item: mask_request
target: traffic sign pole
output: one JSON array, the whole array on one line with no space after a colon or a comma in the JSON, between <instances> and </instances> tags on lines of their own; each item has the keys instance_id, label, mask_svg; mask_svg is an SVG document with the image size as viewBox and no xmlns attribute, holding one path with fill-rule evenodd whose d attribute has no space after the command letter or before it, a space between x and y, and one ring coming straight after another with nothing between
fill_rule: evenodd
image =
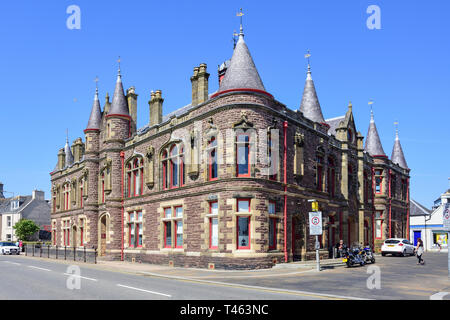
<instances>
[{"instance_id":1,"label":"traffic sign pole","mask_svg":"<svg viewBox=\"0 0 450 320\"><path fill-rule=\"evenodd\" d=\"M450 247L449 243L450 237L450 203L446 203L444 206L443 211L443 224L444 228L447 232L447 241L448 259L448 277L450 280Z\"/></svg>"}]
</instances>

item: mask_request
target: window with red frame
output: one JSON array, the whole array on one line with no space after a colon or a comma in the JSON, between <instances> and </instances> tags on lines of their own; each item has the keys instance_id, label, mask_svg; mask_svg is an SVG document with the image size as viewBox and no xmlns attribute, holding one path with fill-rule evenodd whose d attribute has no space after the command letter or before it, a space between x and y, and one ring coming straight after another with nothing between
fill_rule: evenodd
<instances>
[{"instance_id":1,"label":"window with red frame","mask_svg":"<svg viewBox=\"0 0 450 320\"><path fill-rule=\"evenodd\" d=\"M250 215L246 216L240 214L237 218L237 249L250 249L250 240L251 242L250 233ZM246 213L250 214L250 199L238 199L237 204L238 212L239 214Z\"/></svg>"},{"instance_id":2,"label":"window with red frame","mask_svg":"<svg viewBox=\"0 0 450 320\"><path fill-rule=\"evenodd\" d=\"M84 179L81 179L80 182L80 192L79 205L81 209L83 206L83 199L84 183Z\"/></svg>"},{"instance_id":3,"label":"window with red frame","mask_svg":"<svg viewBox=\"0 0 450 320\"><path fill-rule=\"evenodd\" d=\"M383 175L382 177L383 171L378 169L376 170L375 171L375 193L377 194L381 194L382 192L382 187Z\"/></svg>"},{"instance_id":4,"label":"window with red frame","mask_svg":"<svg viewBox=\"0 0 450 320\"><path fill-rule=\"evenodd\" d=\"M175 210L175 225L174 223L175 229L175 236L176 234L175 241L175 248L183 248L183 220L182 222L183 214L183 208L180 206L174 208Z\"/></svg>"},{"instance_id":5,"label":"window with red frame","mask_svg":"<svg viewBox=\"0 0 450 320\"><path fill-rule=\"evenodd\" d=\"M85 225L84 219L80 219L80 245L81 247L84 246L84 223Z\"/></svg>"},{"instance_id":6,"label":"window with red frame","mask_svg":"<svg viewBox=\"0 0 450 320\"><path fill-rule=\"evenodd\" d=\"M56 221L53 221L52 228L52 239L53 245L56 245L57 233L57 226Z\"/></svg>"},{"instance_id":7,"label":"window with red frame","mask_svg":"<svg viewBox=\"0 0 450 320\"><path fill-rule=\"evenodd\" d=\"M334 159L331 157L329 157L328 160L328 165L327 184L329 194L333 197L335 196L335 192L336 186L335 188L336 174L336 168Z\"/></svg>"},{"instance_id":8,"label":"window with red frame","mask_svg":"<svg viewBox=\"0 0 450 320\"><path fill-rule=\"evenodd\" d=\"M64 221L63 222L63 228L64 242L64 246L70 246L70 220L66 220Z\"/></svg>"},{"instance_id":9,"label":"window with red frame","mask_svg":"<svg viewBox=\"0 0 450 320\"><path fill-rule=\"evenodd\" d=\"M207 149L208 155L208 178L210 181L215 180L218 178L218 174L217 153L217 141L215 137L213 137L209 140L208 145L208 151Z\"/></svg>"},{"instance_id":10,"label":"window with red frame","mask_svg":"<svg viewBox=\"0 0 450 320\"><path fill-rule=\"evenodd\" d=\"M127 183L128 189L128 194L127 192L128 197L135 197L143 194L143 182L144 176L143 159L139 158L135 158L133 161L128 164L127 168L128 184Z\"/></svg>"},{"instance_id":11,"label":"window with red frame","mask_svg":"<svg viewBox=\"0 0 450 320\"><path fill-rule=\"evenodd\" d=\"M217 249L218 247L218 203L219 202L215 201L209 203L209 213L211 216L209 219L209 245L210 249Z\"/></svg>"},{"instance_id":12,"label":"window with red frame","mask_svg":"<svg viewBox=\"0 0 450 320\"><path fill-rule=\"evenodd\" d=\"M316 159L316 189L319 191L323 191L323 157L321 156L317 156Z\"/></svg>"},{"instance_id":13,"label":"window with red frame","mask_svg":"<svg viewBox=\"0 0 450 320\"><path fill-rule=\"evenodd\" d=\"M274 156L273 155L273 151L277 152L277 150L272 150L276 145L273 141L273 137L270 131L269 130L267 142L268 154L268 162L269 176L268 174L269 180L277 181L277 177L278 163L277 161L278 157Z\"/></svg>"},{"instance_id":14,"label":"window with red frame","mask_svg":"<svg viewBox=\"0 0 450 320\"><path fill-rule=\"evenodd\" d=\"M269 211L268 209L269 217L269 250L275 250L277 247L277 235L276 237L277 231L277 225L278 219L274 217L270 217L270 215L275 215L276 213L276 205L275 201L269 201Z\"/></svg>"},{"instance_id":15,"label":"window with red frame","mask_svg":"<svg viewBox=\"0 0 450 320\"><path fill-rule=\"evenodd\" d=\"M104 203L105 201L105 174L106 173L102 172L101 177L101 202Z\"/></svg>"},{"instance_id":16,"label":"window with red frame","mask_svg":"<svg viewBox=\"0 0 450 320\"><path fill-rule=\"evenodd\" d=\"M64 210L69 210L69 202L70 198L69 197L70 187L68 183L64 185L63 190L63 196L64 202L63 206Z\"/></svg>"},{"instance_id":17,"label":"window with red frame","mask_svg":"<svg viewBox=\"0 0 450 320\"><path fill-rule=\"evenodd\" d=\"M171 189L180 187L185 185L185 170L184 151L184 147L181 145L173 144L165 150L162 154L162 178L163 189Z\"/></svg>"},{"instance_id":18,"label":"window with red frame","mask_svg":"<svg viewBox=\"0 0 450 320\"><path fill-rule=\"evenodd\" d=\"M250 177L251 173L250 158L250 135L245 133L239 133L236 137L236 171L237 177Z\"/></svg>"},{"instance_id":19,"label":"window with red frame","mask_svg":"<svg viewBox=\"0 0 450 320\"><path fill-rule=\"evenodd\" d=\"M383 211L376 211L375 218L375 238L378 239L382 239L383 218Z\"/></svg>"},{"instance_id":20,"label":"window with red frame","mask_svg":"<svg viewBox=\"0 0 450 320\"><path fill-rule=\"evenodd\" d=\"M143 229L143 218L142 211L134 211L128 213L128 220L129 242L129 246L132 247L142 247Z\"/></svg>"}]
</instances>

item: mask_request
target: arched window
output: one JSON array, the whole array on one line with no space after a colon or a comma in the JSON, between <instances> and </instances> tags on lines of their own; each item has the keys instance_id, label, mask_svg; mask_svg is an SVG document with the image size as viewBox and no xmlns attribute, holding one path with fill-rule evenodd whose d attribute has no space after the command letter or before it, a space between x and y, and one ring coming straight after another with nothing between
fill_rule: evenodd
<instances>
[{"instance_id":1,"label":"arched window","mask_svg":"<svg viewBox=\"0 0 450 320\"><path fill-rule=\"evenodd\" d=\"M163 151L162 156L162 181L163 189L170 189L177 188L185 184L185 172L184 153L184 149L183 145L173 144Z\"/></svg>"},{"instance_id":2,"label":"arched window","mask_svg":"<svg viewBox=\"0 0 450 320\"><path fill-rule=\"evenodd\" d=\"M80 181L79 187L80 185L80 190L79 195L80 193L79 203L79 207L82 208L83 206L83 200L84 184L84 179L83 177Z\"/></svg>"},{"instance_id":3,"label":"arched window","mask_svg":"<svg viewBox=\"0 0 450 320\"><path fill-rule=\"evenodd\" d=\"M270 131L269 132L267 136L268 159L268 162L269 168L273 171L269 172L269 179L272 180L277 180L277 171L278 165L276 160L277 158L272 156L272 150L274 143L272 135Z\"/></svg>"},{"instance_id":4,"label":"arched window","mask_svg":"<svg viewBox=\"0 0 450 320\"><path fill-rule=\"evenodd\" d=\"M319 154L316 158L316 189L319 191L323 191L323 157L320 155Z\"/></svg>"},{"instance_id":5,"label":"arched window","mask_svg":"<svg viewBox=\"0 0 450 320\"><path fill-rule=\"evenodd\" d=\"M63 188L64 202L64 210L69 210L70 206L69 207L70 200L69 196L70 190L70 184L68 183L66 183Z\"/></svg>"},{"instance_id":6,"label":"arched window","mask_svg":"<svg viewBox=\"0 0 450 320\"><path fill-rule=\"evenodd\" d=\"M127 185L128 189L127 196L132 197L138 196L143 194L143 159L139 158L135 158L134 160L129 162L127 166L127 173L128 181Z\"/></svg>"},{"instance_id":7,"label":"arched window","mask_svg":"<svg viewBox=\"0 0 450 320\"><path fill-rule=\"evenodd\" d=\"M331 157L329 157L328 160L328 166L327 183L328 191L330 195L330 196L334 197L335 195L335 191L336 171L335 163L334 159Z\"/></svg>"},{"instance_id":8,"label":"arched window","mask_svg":"<svg viewBox=\"0 0 450 320\"><path fill-rule=\"evenodd\" d=\"M208 145L208 180L216 180L218 177L217 153L217 141L215 137L213 137L209 140Z\"/></svg>"}]
</instances>

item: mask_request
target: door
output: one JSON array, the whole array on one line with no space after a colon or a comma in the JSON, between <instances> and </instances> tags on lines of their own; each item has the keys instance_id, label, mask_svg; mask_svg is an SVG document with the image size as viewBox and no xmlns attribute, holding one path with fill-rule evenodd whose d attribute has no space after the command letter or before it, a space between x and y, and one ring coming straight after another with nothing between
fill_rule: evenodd
<instances>
[{"instance_id":1,"label":"door","mask_svg":"<svg viewBox=\"0 0 450 320\"><path fill-rule=\"evenodd\" d=\"M106 252L106 235L107 229L106 214L101 218L100 223L100 247L99 254L100 256L104 256Z\"/></svg>"},{"instance_id":2,"label":"door","mask_svg":"<svg viewBox=\"0 0 450 320\"><path fill-rule=\"evenodd\" d=\"M421 231L414 231L414 246L417 246L417 241L420 237L421 239Z\"/></svg>"}]
</instances>

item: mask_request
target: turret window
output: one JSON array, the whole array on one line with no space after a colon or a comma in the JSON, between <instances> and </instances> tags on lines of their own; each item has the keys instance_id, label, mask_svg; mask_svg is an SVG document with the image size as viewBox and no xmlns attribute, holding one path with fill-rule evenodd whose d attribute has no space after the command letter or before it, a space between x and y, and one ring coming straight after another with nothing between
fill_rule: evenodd
<instances>
[{"instance_id":1,"label":"turret window","mask_svg":"<svg viewBox=\"0 0 450 320\"><path fill-rule=\"evenodd\" d=\"M383 178L382 173L383 175L383 170L378 169L376 170L375 171L375 193L377 194L381 194L382 192L382 184Z\"/></svg>"},{"instance_id":2,"label":"turret window","mask_svg":"<svg viewBox=\"0 0 450 320\"><path fill-rule=\"evenodd\" d=\"M237 135L236 140L236 155L237 177L250 177L251 170L250 163L250 135L248 134L242 133Z\"/></svg>"}]
</instances>

